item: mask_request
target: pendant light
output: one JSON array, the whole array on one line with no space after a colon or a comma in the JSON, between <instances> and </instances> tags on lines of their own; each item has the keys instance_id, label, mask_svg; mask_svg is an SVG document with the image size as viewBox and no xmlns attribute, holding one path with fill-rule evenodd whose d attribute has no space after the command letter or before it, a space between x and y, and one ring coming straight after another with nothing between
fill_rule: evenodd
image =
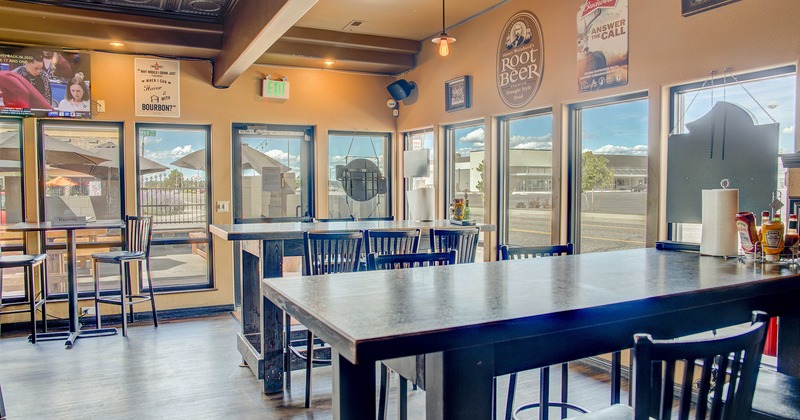
<instances>
[{"instance_id":1,"label":"pendant light","mask_svg":"<svg viewBox=\"0 0 800 420\"><path fill-rule=\"evenodd\" d=\"M448 35L445 30L445 0L442 0L443 5L442 8L442 32L436 37L431 41L439 45L439 54L444 57L449 54L449 44L453 43L457 40L455 38Z\"/></svg>"}]
</instances>

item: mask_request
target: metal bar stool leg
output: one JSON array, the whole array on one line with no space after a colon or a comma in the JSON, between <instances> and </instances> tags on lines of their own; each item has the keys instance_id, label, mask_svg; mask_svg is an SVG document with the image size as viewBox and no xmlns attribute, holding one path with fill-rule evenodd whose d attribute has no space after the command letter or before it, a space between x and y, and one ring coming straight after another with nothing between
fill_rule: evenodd
<instances>
[{"instance_id":1,"label":"metal bar stool leg","mask_svg":"<svg viewBox=\"0 0 800 420\"><path fill-rule=\"evenodd\" d=\"M141 264L147 264L147 275L148 281L149 291L151 302L151 308L152 310L154 327L157 328L158 324L157 314L154 295L154 286L150 269L150 265L149 260Z\"/></svg>"},{"instance_id":2,"label":"metal bar stool leg","mask_svg":"<svg viewBox=\"0 0 800 420\"><path fill-rule=\"evenodd\" d=\"M310 408L311 392L311 373L313 365L313 344L314 336L312 332L308 329L307 336L306 369L306 378L305 401L305 408Z\"/></svg>"},{"instance_id":3,"label":"metal bar stool leg","mask_svg":"<svg viewBox=\"0 0 800 420\"><path fill-rule=\"evenodd\" d=\"M617 351L612 353L611 380L611 405L620 403L621 385L621 352Z\"/></svg>"},{"instance_id":4,"label":"metal bar stool leg","mask_svg":"<svg viewBox=\"0 0 800 420\"><path fill-rule=\"evenodd\" d=\"M3 398L2 391L0 388L0 419L5 419L7 415L6 412L4 404L4 400Z\"/></svg>"},{"instance_id":5,"label":"metal bar stool leg","mask_svg":"<svg viewBox=\"0 0 800 420\"><path fill-rule=\"evenodd\" d=\"M291 352L289 348L290 343L291 339L291 316L287 313L285 313L284 320L285 333L284 334L284 361L285 383L285 387L287 391L291 390L291 375L292 371L291 360Z\"/></svg>"},{"instance_id":6,"label":"metal bar stool leg","mask_svg":"<svg viewBox=\"0 0 800 420\"><path fill-rule=\"evenodd\" d=\"M124 262L120 264L120 296L121 318L121 323L122 335L127 338L127 331L126 300L126 295L125 266Z\"/></svg>"},{"instance_id":7,"label":"metal bar stool leg","mask_svg":"<svg viewBox=\"0 0 800 420\"><path fill-rule=\"evenodd\" d=\"M390 373L388 369L384 364L379 362L380 366L380 389L378 409L378 420L385 420L387 417L387 405L389 389L390 377Z\"/></svg>"},{"instance_id":8,"label":"metal bar stool leg","mask_svg":"<svg viewBox=\"0 0 800 420\"><path fill-rule=\"evenodd\" d=\"M30 302L30 311L31 333L31 342L35 344L36 342L36 299L34 287L33 265L26 265L24 268L24 275Z\"/></svg>"},{"instance_id":9,"label":"metal bar stool leg","mask_svg":"<svg viewBox=\"0 0 800 420\"><path fill-rule=\"evenodd\" d=\"M48 287L47 271L46 260L41 262L40 269L40 278L41 298L40 302L43 328L43 332L46 333L47 331L47 323L46 306Z\"/></svg>"},{"instance_id":10,"label":"metal bar stool leg","mask_svg":"<svg viewBox=\"0 0 800 420\"><path fill-rule=\"evenodd\" d=\"M95 305L95 325L97 329L101 329L101 321L99 305L100 291L100 282L98 270L99 264L97 260L94 258L92 262L93 266L93 279L94 285Z\"/></svg>"},{"instance_id":11,"label":"metal bar stool leg","mask_svg":"<svg viewBox=\"0 0 800 420\"><path fill-rule=\"evenodd\" d=\"M506 408L505 420L511 420L513 413L513 405L515 393L516 384L517 380L517 373L510 374L507 399Z\"/></svg>"},{"instance_id":12,"label":"metal bar stool leg","mask_svg":"<svg viewBox=\"0 0 800 420\"><path fill-rule=\"evenodd\" d=\"M561 418L567 418L568 414L567 400L568 392L568 374L569 372L568 363L562 363L561 380L561 401L562 405L561 410Z\"/></svg>"}]
</instances>

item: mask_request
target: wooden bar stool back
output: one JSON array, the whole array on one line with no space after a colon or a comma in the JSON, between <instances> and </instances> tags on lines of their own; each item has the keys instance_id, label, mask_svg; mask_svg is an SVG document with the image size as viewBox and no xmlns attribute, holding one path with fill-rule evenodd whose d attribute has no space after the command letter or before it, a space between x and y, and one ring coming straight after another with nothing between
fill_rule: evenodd
<instances>
[{"instance_id":1,"label":"wooden bar stool back","mask_svg":"<svg viewBox=\"0 0 800 420\"><path fill-rule=\"evenodd\" d=\"M445 252L453 249L458 251L458 263L471 263L475 262L478 244L480 229L476 227L471 227L467 228L440 228L430 229L429 233L430 237L430 247L432 252Z\"/></svg>"}]
</instances>

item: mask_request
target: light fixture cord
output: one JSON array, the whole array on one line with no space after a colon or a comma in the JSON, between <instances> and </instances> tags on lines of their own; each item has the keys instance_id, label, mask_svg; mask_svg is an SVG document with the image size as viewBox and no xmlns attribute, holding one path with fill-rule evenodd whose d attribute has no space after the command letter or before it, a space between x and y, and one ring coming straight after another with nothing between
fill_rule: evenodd
<instances>
[{"instance_id":1,"label":"light fixture cord","mask_svg":"<svg viewBox=\"0 0 800 420\"><path fill-rule=\"evenodd\" d=\"M442 0L443 5L442 10L442 33L445 33L445 0Z\"/></svg>"}]
</instances>

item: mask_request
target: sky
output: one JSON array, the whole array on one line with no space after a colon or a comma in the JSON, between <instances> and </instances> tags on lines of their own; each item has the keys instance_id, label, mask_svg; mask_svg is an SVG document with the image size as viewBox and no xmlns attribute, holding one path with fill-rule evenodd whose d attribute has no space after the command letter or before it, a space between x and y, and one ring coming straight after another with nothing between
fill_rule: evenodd
<instances>
[{"instance_id":1,"label":"sky","mask_svg":"<svg viewBox=\"0 0 800 420\"><path fill-rule=\"evenodd\" d=\"M687 109L684 115L686 121L693 121L705 115L716 101L724 100L741 105L752 112L758 124L772 123L773 119L780 124L780 153L794 153L795 110L794 105L795 79L794 75L780 77L746 83L737 86L717 87L699 92L686 93L684 103ZM647 155L648 100L642 99L628 102L582 109L581 113L582 123L582 151L590 150L598 154ZM551 114L510 120L511 148L542 150L551 150L552 124ZM484 130L482 125L455 129L457 154L465 155L471 150L482 150L484 146Z\"/></svg>"}]
</instances>

